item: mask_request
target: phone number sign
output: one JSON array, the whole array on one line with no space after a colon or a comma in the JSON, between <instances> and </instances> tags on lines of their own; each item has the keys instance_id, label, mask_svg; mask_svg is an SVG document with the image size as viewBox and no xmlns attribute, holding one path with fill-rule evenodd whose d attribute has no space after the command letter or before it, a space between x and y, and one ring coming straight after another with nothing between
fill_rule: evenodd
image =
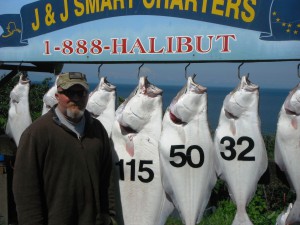
<instances>
[{"instance_id":1,"label":"phone number sign","mask_svg":"<svg viewBox=\"0 0 300 225\"><path fill-rule=\"evenodd\" d=\"M9 4L0 2L0 61L21 61L30 62L35 61L88 62L99 61L103 62L170 61L238 61L291 60L300 60L300 14L300 1L288 0L242 0L238 1L226 0L199 1L195 0L144 0L140 1L126 0L72 0L24 1L24 5L20 5L20 1L12 0Z\"/></svg>"}]
</instances>

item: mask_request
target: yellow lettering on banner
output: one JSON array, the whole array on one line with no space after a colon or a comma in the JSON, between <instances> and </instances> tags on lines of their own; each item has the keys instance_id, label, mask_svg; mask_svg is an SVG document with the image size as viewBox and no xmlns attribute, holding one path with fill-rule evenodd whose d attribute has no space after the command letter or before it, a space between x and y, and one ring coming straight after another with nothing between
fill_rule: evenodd
<instances>
[{"instance_id":1,"label":"yellow lettering on banner","mask_svg":"<svg viewBox=\"0 0 300 225\"><path fill-rule=\"evenodd\" d=\"M246 11L245 13L244 10L241 14L241 16L243 20L243 21L248 22L252 22L254 20L255 16L255 11L253 7L249 5L249 1L250 2L255 6L256 6L256 0L244 0L243 4ZM248 15L246 14L247 12L248 14Z\"/></svg>"},{"instance_id":2,"label":"yellow lettering on banner","mask_svg":"<svg viewBox=\"0 0 300 225\"><path fill-rule=\"evenodd\" d=\"M129 0L129 8L133 8L133 0Z\"/></svg>"},{"instance_id":3,"label":"yellow lettering on banner","mask_svg":"<svg viewBox=\"0 0 300 225\"><path fill-rule=\"evenodd\" d=\"M119 7L122 9L126 8L125 7L125 5L124 0L114 0L113 7L114 11L115 10L119 9ZM120 5L118 8L118 1ZM131 1L132 3L132 0Z\"/></svg>"},{"instance_id":4,"label":"yellow lettering on banner","mask_svg":"<svg viewBox=\"0 0 300 225\"><path fill-rule=\"evenodd\" d=\"M60 17L62 22L66 22L68 19L68 0L64 0L64 14L62 13L60 13Z\"/></svg>"},{"instance_id":5,"label":"yellow lettering on banner","mask_svg":"<svg viewBox=\"0 0 300 225\"><path fill-rule=\"evenodd\" d=\"M172 0L171 2L170 9L174 9L174 6L178 6L179 10L183 10L183 4L182 0Z\"/></svg>"},{"instance_id":6,"label":"yellow lettering on banner","mask_svg":"<svg viewBox=\"0 0 300 225\"><path fill-rule=\"evenodd\" d=\"M224 0L214 0L212 6L212 14L219 15L219 16L223 16L224 12L224 11L217 8L219 5L223 6L224 4Z\"/></svg>"},{"instance_id":7,"label":"yellow lettering on banner","mask_svg":"<svg viewBox=\"0 0 300 225\"><path fill-rule=\"evenodd\" d=\"M84 13L84 4L77 0L74 0L74 4L76 8L77 7L74 11L75 15L78 17L82 16Z\"/></svg>"},{"instance_id":8,"label":"yellow lettering on banner","mask_svg":"<svg viewBox=\"0 0 300 225\"><path fill-rule=\"evenodd\" d=\"M150 9L154 6L155 2L155 0L149 0L151 1L147 0L143 0L143 5L144 3L145 8Z\"/></svg>"},{"instance_id":9,"label":"yellow lettering on banner","mask_svg":"<svg viewBox=\"0 0 300 225\"><path fill-rule=\"evenodd\" d=\"M35 8L35 13L36 23L32 23L31 26L32 24L32 28L35 32L36 31L39 29L40 25L39 15L38 8Z\"/></svg>"},{"instance_id":10,"label":"yellow lettering on banner","mask_svg":"<svg viewBox=\"0 0 300 225\"><path fill-rule=\"evenodd\" d=\"M207 11L207 0L203 0L202 7L202 13L206 13Z\"/></svg>"},{"instance_id":11,"label":"yellow lettering on banner","mask_svg":"<svg viewBox=\"0 0 300 225\"><path fill-rule=\"evenodd\" d=\"M231 10L233 10L234 15L234 19L238 20L239 18L239 13L240 9L239 8L241 4L241 0L235 0L235 3L231 2L234 0L228 0L227 3L225 15L226 17L230 17L231 15Z\"/></svg>"},{"instance_id":12,"label":"yellow lettering on banner","mask_svg":"<svg viewBox=\"0 0 300 225\"><path fill-rule=\"evenodd\" d=\"M161 0L157 0L156 3L156 8L161 8Z\"/></svg>"},{"instance_id":13,"label":"yellow lettering on banner","mask_svg":"<svg viewBox=\"0 0 300 225\"><path fill-rule=\"evenodd\" d=\"M193 10L195 12L197 12L197 0L186 0L185 3L185 10L189 10L189 5L191 2Z\"/></svg>"},{"instance_id":14,"label":"yellow lettering on banner","mask_svg":"<svg viewBox=\"0 0 300 225\"><path fill-rule=\"evenodd\" d=\"M107 10L112 10L112 8L113 8L110 0L102 0L101 9L101 11L104 11L106 7L107 8L109 9Z\"/></svg>"},{"instance_id":15,"label":"yellow lettering on banner","mask_svg":"<svg viewBox=\"0 0 300 225\"><path fill-rule=\"evenodd\" d=\"M164 8L167 9L169 8L169 0L165 0L165 3Z\"/></svg>"},{"instance_id":16,"label":"yellow lettering on banner","mask_svg":"<svg viewBox=\"0 0 300 225\"><path fill-rule=\"evenodd\" d=\"M96 12L94 11L99 12L99 1L97 0L86 0L86 14L94 13Z\"/></svg>"},{"instance_id":17,"label":"yellow lettering on banner","mask_svg":"<svg viewBox=\"0 0 300 225\"><path fill-rule=\"evenodd\" d=\"M48 3L47 3L45 7L45 11L46 13L45 18L45 22L46 26L51 26L51 25L56 23L55 18L55 14L52 10L52 4Z\"/></svg>"}]
</instances>

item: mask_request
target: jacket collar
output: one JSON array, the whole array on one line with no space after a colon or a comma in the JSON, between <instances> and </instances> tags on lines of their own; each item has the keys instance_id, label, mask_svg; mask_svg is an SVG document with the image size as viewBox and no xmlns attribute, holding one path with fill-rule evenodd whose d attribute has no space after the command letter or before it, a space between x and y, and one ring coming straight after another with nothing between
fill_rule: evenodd
<instances>
[{"instance_id":1,"label":"jacket collar","mask_svg":"<svg viewBox=\"0 0 300 225\"><path fill-rule=\"evenodd\" d=\"M55 109L57 106L57 104L55 105L50 109L48 113L52 114L52 118L54 122L55 123L60 126L67 130L68 131L73 133L73 131L72 131L63 124L62 124L57 115L55 111ZM86 132L88 129L93 123L93 119L90 113L88 113L90 112L86 110L84 111L85 123L85 132L84 132L86 135Z\"/></svg>"}]
</instances>

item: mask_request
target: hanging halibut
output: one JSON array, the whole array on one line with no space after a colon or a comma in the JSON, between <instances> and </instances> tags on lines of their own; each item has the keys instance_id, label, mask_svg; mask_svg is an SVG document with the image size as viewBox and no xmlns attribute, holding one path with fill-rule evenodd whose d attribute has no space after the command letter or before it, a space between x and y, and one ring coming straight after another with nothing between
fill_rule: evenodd
<instances>
[{"instance_id":1,"label":"hanging halibut","mask_svg":"<svg viewBox=\"0 0 300 225\"><path fill-rule=\"evenodd\" d=\"M189 77L186 84L173 100L166 112L163 119L162 132L159 144L161 168L162 172L162 181L165 190L172 200L178 211L182 220L185 225L194 225L200 222L201 218L209 200L212 191L217 179L215 171L215 153L213 149L213 144L207 119L207 97L206 88L194 82L194 77Z\"/></svg>"},{"instance_id":2,"label":"hanging halibut","mask_svg":"<svg viewBox=\"0 0 300 225\"><path fill-rule=\"evenodd\" d=\"M17 84L10 93L10 107L8 113L8 120L6 126L6 134L13 139L16 145L18 146L21 135L26 128L32 123L32 121L29 108L29 97L30 81L26 76L21 73L19 73L20 76L19 81Z\"/></svg>"},{"instance_id":3,"label":"hanging halibut","mask_svg":"<svg viewBox=\"0 0 300 225\"><path fill-rule=\"evenodd\" d=\"M57 82L58 76L56 76L56 80L52 87L50 88L44 96L43 99L43 104L42 115L43 115L49 111L56 103L57 105L57 100L55 96L56 92L57 92L57 88L56 84Z\"/></svg>"},{"instance_id":4,"label":"hanging halibut","mask_svg":"<svg viewBox=\"0 0 300 225\"><path fill-rule=\"evenodd\" d=\"M116 91L116 86L113 85L107 81L106 77L101 77L99 84L97 86L94 91L90 93L86 109L91 112L92 115L102 123L106 130L109 136L111 136L111 132L114 119L115 115Z\"/></svg>"},{"instance_id":5,"label":"hanging halibut","mask_svg":"<svg viewBox=\"0 0 300 225\"><path fill-rule=\"evenodd\" d=\"M275 143L275 162L286 175L291 186L296 193L297 197L295 202L291 208L286 219L285 224L292 224L296 222L300 223L300 167L300 84L299 84L292 90L291 90L284 103L281 108L277 125L277 129Z\"/></svg>"},{"instance_id":6,"label":"hanging halibut","mask_svg":"<svg viewBox=\"0 0 300 225\"><path fill-rule=\"evenodd\" d=\"M219 164L218 173L227 184L231 198L237 206L237 211L232 225L252 225L246 211L246 207L255 193L259 179L267 169L268 160L264 142L261 134L260 125L260 121L258 113L259 93L259 87L249 81L247 77L243 76L240 83L236 89L226 96L222 107L218 126L216 130L214 142Z\"/></svg>"},{"instance_id":7,"label":"hanging halibut","mask_svg":"<svg viewBox=\"0 0 300 225\"><path fill-rule=\"evenodd\" d=\"M167 201L162 185L161 181L158 146L158 143L161 131L162 115L162 90L151 84L146 77L141 77L138 86L122 104L118 108L116 112L116 119L113 126L112 133L112 138L115 152L114 163L118 187L120 194L121 207L117 212L122 214L119 219L118 224L133 225L163 225L173 209L171 203Z\"/></svg>"}]
</instances>

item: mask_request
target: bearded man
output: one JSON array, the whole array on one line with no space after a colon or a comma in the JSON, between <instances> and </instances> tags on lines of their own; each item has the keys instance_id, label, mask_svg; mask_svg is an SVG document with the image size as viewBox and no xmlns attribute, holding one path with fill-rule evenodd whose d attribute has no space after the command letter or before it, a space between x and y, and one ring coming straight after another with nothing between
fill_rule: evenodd
<instances>
[{"instance_id":1,"label":"bearded man","mask_svg":"<svg viewBox=\"0 0 300 225\"><path fill-rule=\"evenodd\" d=\"M17 211L19 225L111 225L111 216L115 213L109 210L109 185L112 165L110 144L107 132L99 121L93 118L85 108L87 104L89 86L84 74L78 72L60 73L57 83L57 91L55 95L58 102L51 110L32 123L22 134L17 151L14 173L13 188Z\"/></svg>"}]
</instances>

